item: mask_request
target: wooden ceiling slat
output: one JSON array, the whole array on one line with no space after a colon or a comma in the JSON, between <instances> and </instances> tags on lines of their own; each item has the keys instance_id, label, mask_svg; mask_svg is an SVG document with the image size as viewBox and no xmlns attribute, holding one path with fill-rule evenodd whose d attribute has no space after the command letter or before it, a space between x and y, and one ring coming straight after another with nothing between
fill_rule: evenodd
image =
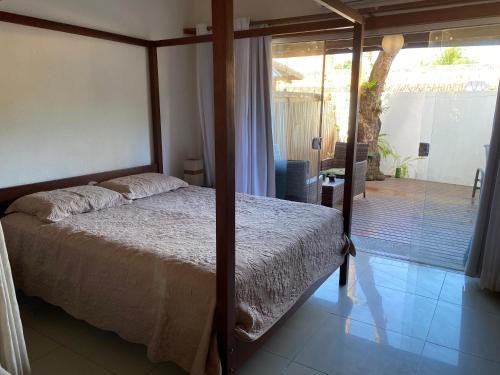
<instances>
[{"instance_id":1,"label":"wooden ceiling slat","mask_svg":"<svg viewBox=\"0 0 500 375\"><path fill-rule=\"evenodd\" d=\"M480 5L468 5L457 7L452 11L446 8L419 11L394 15L375 16L367 18L366 23L366 28L370 30L377 29L382 29L396 27L404 27L408 25L417 25L439 23L445 22L460 21L466 19L479 19L489 17L496 17L500 16L500 2L496 2Z\"/></svg>"},{"instance_id":2,"label":"wooden ceiling slat","mask_svg":"<svg viewBox=\"0 0 500 375\"><path fill-rule=\"evenodd\" d=\"M364 23L363 17L360 13L339 0L313 0L328 9L334 13L341 16L342 18L347 19L354 23L355 22L362 24Z\"/></svg>"},{"instance_id":3,"label":"wooden ceiling slat","mask_svg":"<svg viewBox=\"0 0 500 375\"><path fill-rule=\"evenodd\" d=\"M357 9L359 13L370 17L387 13L402 13L429 8L445 9L458 8L454 10L463 16L464 11L460 8L469 5L475 5L479 10L486 5L500 7L500 1L482 0L420 0L397 4L365 7ZM287 24L319 21L335 19L341 19L337 15L329 13L321 13L312 15L273 19L268 19L251 21L250 25L252 27L265 25L270 26ZM185 28L184 33L188 35L194 35L196 32L195 28ZM207 29L211 30L211 26Z\"/></svg>"}]
</instances>

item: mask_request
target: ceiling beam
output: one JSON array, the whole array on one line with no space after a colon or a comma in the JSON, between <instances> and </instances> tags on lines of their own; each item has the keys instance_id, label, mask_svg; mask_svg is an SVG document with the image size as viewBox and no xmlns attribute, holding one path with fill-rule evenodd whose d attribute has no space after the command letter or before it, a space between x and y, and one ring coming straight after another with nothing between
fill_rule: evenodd
<instances>
[{"instance_id":1,"label":"ceiling beam","mask_svg":"<svg viewBox=\"0 0 500 375\"><path fill-rule=\"evenodd\" d=\"M315 22L295 24L276 26L237 31L234 33L236 39L264 36L274 36L289 35L312 32L336 30L341 29L352 29L352 24L346 20L338 19L336 20L332 20Z\"/></svg>"},{"instance_id":2,"label":"ceiling beam","mask_svg":"<svg viewBox=\"0 0 500 375\"><path fill-rule=\"evenodd\" d=\"M397 12L412 11L420 9L429 8L450 8L456 6L470 5L470 4L491 2L491 0L420 0L417 1L387 5L366 7L361 10L362 14L367 14L372 15L377 13L392 12Z\"/></svg>"},{"instance_id":3,"label":"ceiling beam","mask_svg":"<svg viewBox=\"0 0 500 375\"><path fill-rule=\"evenodd\" d=\"M410 25L421 25L475 19L494 17L500 17L500 2L475 5L468 5L456 7L449 9L444 8L428 10L424 10L407 13L385 15L379 16L368 17L366 21L366 28L369 30L390 28L397 27L404 27Z\"/></svg>"},{"instance_id":4,"label":"ceiling beam","mask_svg":"<svg viewBox=\"0 0 500 375\"><path fill-rule=\"evenodd\" d=\"M333 12L350 21L354 23L364 24L364 20L362 15L357 11L350 7L346 5L340 0L314 0L319 4L323 6Z\"/></svg>"},{"instance_id":5,"label":"ceiling beam","mask_svg":"<svg viewBox=\"0 0 500 375\"><path fill-rule=\"evenodd\" d=\"M365 22L366 31L377 30L419 25L436 24L453 21L459 21L495 17L500 17L500 0L488 3L472 4L475 0L465 0L470 5L458 5L458 2L454 2L455 6L451 8L422 9L418 11L366 17ZM294 18L282 19L273 26L235 32L235 39L267 35L286 37L290 36L315 35L322 39L331 37L333 32L337 32L344 27L352 26L351 21L344 20L336 16L321 14L322 20L319 15ZM166 46L210 42L213 36L209 35L195 36L164 40L153 42L157 47ZM316 16L317 21L309 22L303 22L307 20L311 20ZM450 5L453 0L441 0ZM430 0L421 0L428 5Z\"/></svg>"},{"instance_id":6,"label":"ceiling beam","mask_svg":"<svg viewBox=\"0 0 500 375\"><path fill-rule=\"evenodd\" d=\"M455 11L460 11L460 7L467 5L475 4L480 8L493 2L490 0L420 0L407 3L403 3L388 5L364 7L356 10L367 18L377 14L418 11L427 8L446 8ZM329 13L320 13L322 14L273 19L255 20L250 22L250 27L263 26L269 26L309 22L337 19L341 18L335 14ZM196 33L195 28L184 28L184 34L193 35ZM500 7L500 1L494 2ZM211 30L210 25L207 30Z\"/></svg>"}]
</instances>

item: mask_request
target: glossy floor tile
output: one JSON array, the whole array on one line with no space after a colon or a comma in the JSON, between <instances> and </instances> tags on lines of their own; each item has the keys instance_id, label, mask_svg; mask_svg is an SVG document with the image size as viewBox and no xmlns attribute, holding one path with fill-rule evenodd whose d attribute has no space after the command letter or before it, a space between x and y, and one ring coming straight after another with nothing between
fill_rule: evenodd
<instances>
[{"instance_id":1,"label":"glossy floor tile","mask_svg":"<svg viewBox=\"0 0 500 375\"><path fill-rule=\"evenodd\" d=\"M326 373L321 372L296 363L292 363L281 373L284 375L323 375Z\"/></svg>"},{"instance_id":2,"label":"glossy floor tile","mask_svg":"<svg viewBox=\"0 0 500 375\"><path fill-rule=\"evenodd\" d=\"M32 371L33 375L61 375L65 374L78 375L111 375L114 374L104 369L69 350L65 348L61 347L50 353L42 358L31 363Z\"/></svg>"},{"instance_id":3,"label":"glossy floor tile","mask_svg":"<svg viewBox=\"0 0 500 375\"><path fill-rule=\"evenodd\" d=\"M36 298L34 304L40 305L36 308L26 308L21 311L22 324L29 327L35 331L51 339L61 345L70 345L81 335L87 332L91 327L84 322L73 318L67 314L60 308L48 304L42 303Z\"/></svg>"},{"instance_id":4,"label":"glossy floor tile","mask_svg":"<svg viewBox=\"0 0 500 375\"><path fill-rule=\"evenodd\" d=\"M154 369L146 374L147 375L186 375L186 372L173 363L165 363L157 365L156 365Z\"/></svg>"},{"instance_id":5,"label":"glossy floor tile","mask_svg":"<svg viewBox=\"0 0 500 375\"><path fill-rule=\"evenodd\" d=\"M328 311L334 314L355 320L375 325L377 328L388 330L418 338L425 339L428 333L436 307L437 300L404 292L385 287L378 286L370 280L362 278L352 286L346 296L328 307Z\"/></svg>"},{"instance_id":6,"label":"glossy floor tile","mask_svg":"<svg viewBox=\"0 0 500 375\"><path fill-rule=\"evenodd\" d=\"M427 340L432 343L458 350L465 353L496 361L500 361L500 315L492 314L488 312L452 304L445 302L439 302L436 311Z\"/></svg>"},{"instance_id":7,"label":"glossy floor tile","mask_svg":"<svg viewBox=\"0 0 500 375\"><path fill-rule=\"evenodd\" d=\"M327 307L331 301L338 301L343 298L339 295L344 295L350 289L347 287L339 288L339 271L337 271L325 282L317 292L316 297L308 300L283 326L279 331L275 333L265 345L264 348L270 352L286 358L292 359L304 346L311 337L315 334L322 324L330 315ZM349 285L352 285L365 267L369 266L367 259L363 255L350 261Z\"/></svg>"},{"instance_id":8,"label":"glossy floor tile","mask_svg":"<svg viewBox=\"0 0 500 375\"><path fill-rule=\"evenodd\" d=\"M430 298L438 299L441 292L442 286L446 275L445 271L429 267L404 262L394 263L386 263L375 260L371 262L369 267L365 268L366 272L362 272L358 277L358 280L369 282L379 286L385 287Z\"/></svg>"},{"instance_id":9,"label":"glossy floor tile","mask_svg":"<svg viewBox=\"0 0 500 375\"><path fill-rule=\"evenodd\" d=\"M298 355L294 361L325 373L338 375L359 374L375 374L398 375L415 374L418 367L419 360L425 341L376 328L372 325L332 315Z\"/></svg>"},{"instance_id":10,"label":"glossy floor tile","mask_svg":"<svg viewBox=\"0 0 500 375\"><path fill-rule=\"evenodd\" d=\"M24 325L23 329L24 335L26 342L29 360L33 361L37 360L45 356L59 347L61 346L55 342L47 337L43 335L38 333L29 326Z\"/></svg>"},{"instance_id":11,"label":"glossy floor tile","mask_svg":"<svg viewBox=\"0 0 500 375\"><path fill-rule=\"evenodd\" d=\"M338 285L338 272L332 275L315 293L242 369L239 373L246 375L344 375L467 375L500 375L500 300L498 295L481 291L476 280L454 272L371 255L358 251L358 256L350 262L349 284L341 289ZM126 342L113 333L101 331L71 317L59 308L51 306L36 298L30 298L20 294L19 298L27 345L34 375L78 375L82 374L147 375L186 375L184 371L173 363L153 364L146 358L146 347Z\"/></svg>"},{"instance_id":12,"label":"glossy floor tile","mask_svg":"<svg viewBox=\"0 0 500 375\"><path fill-rule=\"evenodd\" d=\"M314 300L306 302L265 344L264 348L270 352L292 360L296 355L305 345L310 338L320 329L322 324L331 315L321 307L316 305Z\"/></svg>"},{"instance_id":13,"label":"glossy floor tile","mask_svg":"<svg viewBox=\"0 0 500 375\"><path fill-rule=\"evenodd\" d=\"M429 343L426 343L419 368L418 375L468 375L472 374L485 375L496 375L500 374L500 363L486 360L451 349Z\"/></svg>"},{"instance_id":14,"label":"glossy floor tile","mask_svg":"<svg viewBox=\"0 0 500 375\"><path fill-rule=\"evenodd\" d=\"M462 274L454 273L448 273L446 276L440 297L440 300L489 312L495 314L500 314L500 295L498 294L482 290L479 285L479 280L468 277Z\"/></svg>"},{"instance_id":15,"label":"glossy floor tile","mask_svg":"<svg viewBox=\"0 0 500 375\"><path fill-rule=\"evenodd\" d=\"M253 374L270 375L281 374L288 366L290 362L288 359L269 353L264 350L260 350L247 362L245 367L238 374L245 375L255 375Z\"/></svg>"},{"instance_id":16,"label":"glossy floor tile","mask_svg":"<svg viewBox=\"0 0 500 375\"><path fill-rule=\"evenodd\" d=\"M92 328L80 336L72 343L71 347L74 352L117 375L127 375L144 374L151 370L156 366L147 359L145 346L132 344L125 341L115 334L110 332L106 332Z\"/></svg>"}]
</instances>

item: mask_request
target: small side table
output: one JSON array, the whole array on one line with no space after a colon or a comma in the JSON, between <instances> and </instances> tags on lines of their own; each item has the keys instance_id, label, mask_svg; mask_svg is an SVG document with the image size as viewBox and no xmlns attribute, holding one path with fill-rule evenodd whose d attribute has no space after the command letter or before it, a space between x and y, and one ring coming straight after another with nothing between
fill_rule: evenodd
<instances>
[{"instance_id":1,"label":"small side table","mask_svg":"<svg viewBox=\"0 0 500 375\"><path fill-rule=\"evenodd\" d=\"M184 162L184 180L191 185L202 186L204 185L204 165L203 160L199 159L186 159Z\"/></svg>"},{"instance_id":2,"label":"small side table","mask_svg":"<svg viewBox=\"0 0 500 375\"><path fill-rule=\"evenodd\" d=\"M344 179L336 178L334 182L323 183L322 188L322 192L321 197L322 195L321 204L324 206L331 207L333 208L338 202L342 201L344 193L344 186L345 184Z\"/></svg>"}]
</instances>

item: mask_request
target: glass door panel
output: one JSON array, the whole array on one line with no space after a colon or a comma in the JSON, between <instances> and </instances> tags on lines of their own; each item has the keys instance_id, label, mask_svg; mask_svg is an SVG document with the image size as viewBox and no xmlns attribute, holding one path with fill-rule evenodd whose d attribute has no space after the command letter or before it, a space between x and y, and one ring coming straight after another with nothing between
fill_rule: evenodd
<instances>
[{"instance_id":1,"label":"glass door panel","mask_svg":"<svg viewBox=\"0 0 500 375\"><path fill-rule=\"evenodd\" d=\"M319 203L321 188L318 177L319 173L320 150L316 147L320 136L321 101L323 69L323 60L324 42L308 42L306 43L286 43L273 45L273 132L274 150L277 174L277 197L285 199L310 203Z\"/></svg>"},{"instance_id":2,"label":"glass door panel","mask_svg":"<svg viewBox=\"0 0 500 375\"><path fill-rule=\"evenodd\" d=\"M381 134L379 138L379 149L390 150L381 160L380 169L387 177L384 181L366 181L366 199L359 196L354 200L353 238L359 250L407 260L461 270L469 245L479 202L480 184L475 177L482 175L486 160L486 147L490 138L500 72L500 60L492 57L500 55L500 26L448 30L426 34L426 43L421 42L422 34L405 36L407 44L395 57L386 80L380 108ZM328 51L325 85L325 104L330 96L334 99L338 139L343 140L347 122L348 88L350 55ZM369 75L380 52L364 52L364 69L363 82L369 82ZM473 184L478 187L473 198ZM420 41L412 47L414 40Z\"/></svg>"},{"instance_id":3,"label":"glass door panel","mask_svg":"<svg viewBox=\"0 0 500 375\"><path fill-rule=\"evenodd\" d=\"M427 69L434 82L419 94L425 97L425 108L421 108L430 114L428 121L422 122L422 133L425 137L425 143L429 143L429 153L420 164L426 167L421 169L422 177L425 182L421 216L421 233L417 233L412 239L412 259L422 262L462 270L471 239L479 202L480 190L476 191L473 198L473 186L481 184L475 180L476 172L481 176L485 168L486 158L485 146L488 145L491 135L500 71L500 61L490 57L500 55L500 26L486 26L430 32L430 51L432 63Z\"/></svg>"}]
</instances>

